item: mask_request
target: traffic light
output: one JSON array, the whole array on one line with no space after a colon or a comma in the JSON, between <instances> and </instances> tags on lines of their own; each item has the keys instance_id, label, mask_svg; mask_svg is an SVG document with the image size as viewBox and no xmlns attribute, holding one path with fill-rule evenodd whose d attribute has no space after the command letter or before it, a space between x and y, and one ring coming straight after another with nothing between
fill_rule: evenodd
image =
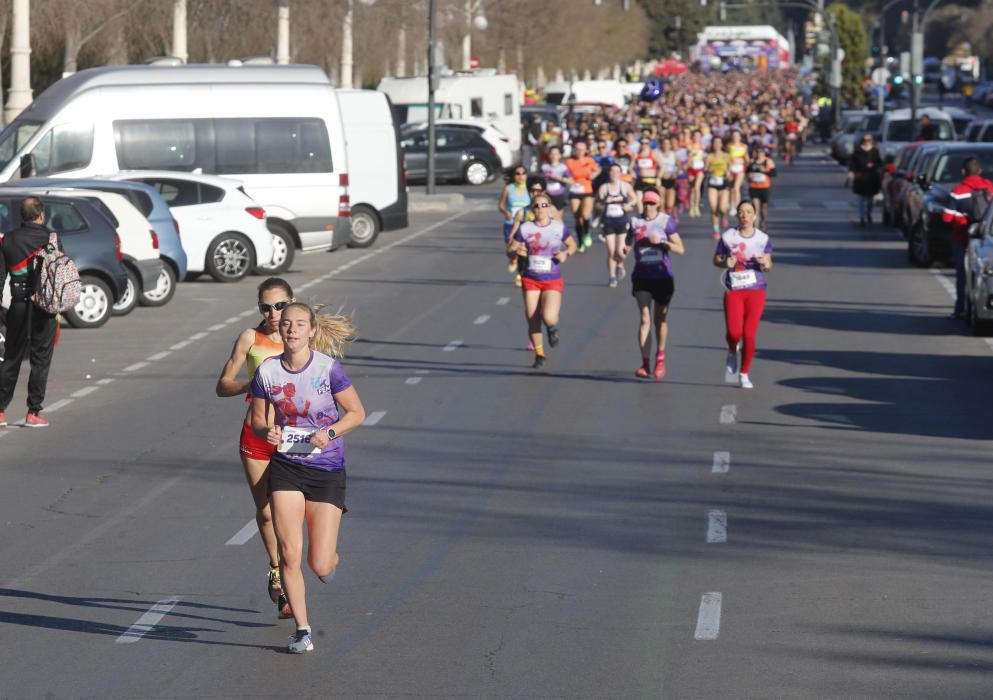
<instances>
[{"instance_id":1,"label":"traffic light","mask_svg":"<svg viewBox=\"0 0 993 700\"><path fill-rule=\"evenodd\" d=\"M892 80L893 84L897 85L901 85L904 81L904 76L898 73L893 76Z\"/></svg>"},{"instance_id":2,"label":"traffic light","mask_svg":"<svg viewBox=\"0 0 993 700\"><path fill-rule=\"evenodd\" d=\"M919 74L914 76L914 80L915 84L919 85L923 84L924 80L924 76Z\"/></svg>"}]
</instances>

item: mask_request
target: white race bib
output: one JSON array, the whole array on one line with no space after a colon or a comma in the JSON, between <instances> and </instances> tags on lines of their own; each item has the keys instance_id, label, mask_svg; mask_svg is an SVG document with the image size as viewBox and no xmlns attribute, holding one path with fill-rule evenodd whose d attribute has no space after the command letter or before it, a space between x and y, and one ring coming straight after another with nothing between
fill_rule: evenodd
<instances>
[{"instance_id":1,"label":"white race bib","mask_svg":"<svg viewBox=\"0 0 993 700\"><path fill-rule=\"evenodd\" d=\"M311 436L315 431L309 428L303 428L288 426L282 427L282 439L276 451L287 454L299 454L307 455L320 453L321 449L312 445L310 441Z\"/></svg>"},{"instance_id":2,"label":"white race bib","mask_svg":"<svg viewBox=\"0 0 993 700\"><path fill-rule=\"evenodd\" d=\"M709 185L713 187L721 187L724 183L724 178L716 176L711 176L709 180Z\"/></svg>"},{"instance_id":3,"label":"white race bib","mask_svg":"<svg viewBox=\"0 0 993 700\"><path fill-rule=\"evenodd\" d=\"M732 173L739 174L744 171L744 164L739 163L732 164L730 169Z\"/></svg>"},{"instance_id":4,"label":"white race bib","mask_svg":"<svg viewBox=\"0 0 993 700\"><path fill-rule=\"evenodd\" d=\"M552 258L549 256L529 255L528 258L528 269L533 272L538 273L552 273Z\"/></svg>"},{"instance_id":5,"label":"white race bib","mask_svg":"<svg viewBox=\"0 0 993 700\"><path fill-rule=\"evenodd\" d=\"M797 140L797 134L795 133L788 133L786 137L788 141L793 141Z\"/></svg>"},{"instance_id":6,"label":"white race bib","mask_svg":"<svg viewBox=\"0 0 993 700\"><path fill-rule=\"evenodd\" d=\"M705 164L702 159L694 159L691 163L691 167L695 170L702 170Z\"/></svg>"},{"instance_id":7,"label":"white race bib","mask_svg":"<svg viewBox=\"0 0 993 700\"><path fill-rule=\"evenodd\" d=\"M745 270L747 271L736 272L732 271L729 275L731 289L735 290L757 285L757 277L754 270Z\"/></svg>"},{"instance_id":8,"label":"white race bib","mask_svg":"<svg viewBox=\"0 0 993 700\"><path fill-rule=\"evenodd\" d=\"M650 247L645 247L641 249L639 260L643 263L656 264L662 263L664 258L663 252L660 248Z\"/></svg>"},{"instance_id":9,"label":"white race bib","mask_svg":"<svg viewBox=\"0 0 993 700\"><path fill-rule=\"evenodd\" d=\"M622 205L615 203L609 203L606 208L606 217L611 218L620 218L624 217L625 213Z\"/></svg>"},{"instance_id":10,"label":"white race bib","mask_svg":"<svg viewBox=\"0 0 993 700\"><path fill-rule=\"evenodd\" d=\"M585 194L585 186L577 183L570 186L570 192L577 194Z\"/></svg>"},{"instance_id":11,"label":"white race bib","mask_svg":"<svg viewBox=\"0 0 993 700\"><path fill-rule=\"evenodd\" d=\"M763 173L758 172L754 172L749 174L749 178L750 182L754 183L759 184L765 183L768 179L767 175Z\"/></svg>"}]
</instances>

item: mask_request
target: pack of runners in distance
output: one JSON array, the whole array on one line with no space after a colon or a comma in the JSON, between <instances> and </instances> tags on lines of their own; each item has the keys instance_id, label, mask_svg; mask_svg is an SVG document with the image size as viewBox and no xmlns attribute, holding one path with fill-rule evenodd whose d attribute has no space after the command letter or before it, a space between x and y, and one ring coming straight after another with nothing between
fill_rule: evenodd
<instances>
[{"instance_id":1,"label":"pack of runners in distance","mask_svg":"<svg viewBox=\"0 0 993 700\"><path fill-rule=\"evenodd\" d=\"M508 268L522 292L534 369L546 366L543 324L552 348L560 342L558 325L564 287L561 268L570 256L593 249L594 230L604 245L608 286L614 289L627 274L626 259L633 252L632 291L640 313L638 340L642 361L635 376L660 380L665 376L666 319L675 287L671 256L686 252L678 227L681 217L698 218L707 204L715 244L713 264L725 271L726 372L744 388L753 388L749 373L766 292L765 273L772 269L772 247L765 230L776 165L773 154L791 165L802 150L819 107L798 94L796 72L779 72L764 74L686 74L674 78L657 100L635 100L625 109L606 107L592 112L570 115L563 130L548 121L538 139L541 171L531 175L522 166L515 169L499 200ZM651 359L653 329L655 337L654 365ZM738 226L730 226L730 214L734 213Z\"/></svg>"}]
</instances>

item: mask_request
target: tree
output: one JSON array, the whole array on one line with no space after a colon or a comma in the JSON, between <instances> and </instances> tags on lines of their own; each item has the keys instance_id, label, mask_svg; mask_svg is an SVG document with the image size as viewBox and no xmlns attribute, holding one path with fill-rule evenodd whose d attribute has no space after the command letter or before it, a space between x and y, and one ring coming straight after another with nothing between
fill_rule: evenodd
<instances>
[{"instance_id":1,"label":"tree","mask_svg":"<svg viewBox=\"0 0 993 700\"><path fill-rule=\"evenodd\" d=\"M835 28L839 38L840 47L845 54L842 66L842 77L841 100L850 104L857 104L863 101L864 95L862 86L866 76L865 69L868 52L868 36L864 25L863 16L858 12L841 3L835 3L827 8L828 13L833 17ZM831 71L829 62L827 70Z\"/></svg>"}]
</instances>

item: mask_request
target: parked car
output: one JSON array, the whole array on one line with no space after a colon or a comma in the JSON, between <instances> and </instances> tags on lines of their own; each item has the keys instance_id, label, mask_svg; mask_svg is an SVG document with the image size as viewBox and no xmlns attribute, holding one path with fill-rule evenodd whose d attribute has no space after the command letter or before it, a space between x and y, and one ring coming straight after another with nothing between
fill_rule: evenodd
<instances>
[{"instance_id":1,"label":"parked car","mask_svg":"<svg viewBox=\"0 0 993 700\"><path fill-rule=\"evenodd\" d=\"M861 140L864 133L869 132L878 140L879 129L882 121L883 113L879 112L866 112L853 114L856 118L854 128L850 129L839 135L835 141L836 159L843 164L847 164L854 150Z\"/></svg>"},{"instance_id":2,"label":"parked car","mask_svg":"<svg viewBox=\"0 0 993 700\"><path fill-rule=\"evenodd\" d=\"M13 181L18 187L51 187L67 189L77 188L117 193L125 197L148 221L158 238L160 256L164 264L163 268L154 288L140 291L139 303L144 306L158 307L166 304L174 294L177 280L183 279L187 272L187 256L181 242L176 222L164 200L154 188L143 183L124 181L112 181L104 179L35 178Z\"/></svg>"},{"instance_id":3,"label":"parked car","mask_svg":"<svg viewBox=\"0 0 993 700\"><path fill-rule=\"evenodd\" d=\"M918 137L919 123L911 123L911 109L898 109L885 112L880 128L881 140L878 145L881 155L885 158L896 153L902 145L915 141ZM955 128L951 116L943 110L932 108L922 108L917 111L918 121L924 114L928 116L932 126L932 136L931 141L950 141L955 139Z\"/></svg>"},{"instance_id":4,"label":"parked car","mask_svg":"<svg viewBox=\"0 0 993 700\"><path fill-rule=\"evenodd\" d=\"M481 185L492 180L501 170L502 165L495 148L490 144L475 130L457 126L445 126L436 129L435 173L438 180L450 180L466 182L473 185ZM407 162L408 178L422 180L426 177L427 169L428 135L426 128L404 132L403 139Z\"/></svg>"},{"instance_id":5,"label":"parked car","mask_svg":"<svg viewBox=\"0 0 993 700\"><path fill-rule=\"evenodd\" d=\"M966 158L978 157L985 173L993 173L993 144L948 143L934 145L925 159L926 163L918 175L917 184L924 195L919 215L910 223L910 235L908 241L908 255L912 263L925 267L936 261L951 262L952 230L949 212L952 208L951 191L963 179L962 168Z\"/></svg>"},{"instance_id":6,"label":"parked car","mask_svg":"<svg viewBox=\"0 0 993 700\"><path fill-rule=\"evenodd\" d=\"M966 254L965 263L966 317L974 335L989 335L993 330L993 206L987 208L986 214L982 221L972 224L969 231L970 239Z\"/></svg>"},{"instance_id":7,"label":"parked car","mask_svg":"<svg viewBox=\"0 0 993 700\"><path fill-rule=\"evenodd\" d=\"M941 144L936 142L928 142L921 145L916 154L902 197L902 219L904 223L903 231L909 246L913 246L914 227L920 220L923 214L930 187L927 174L933 172L933 167L940 153Z\"/></svg>"},{"instance_id":8,"label":"parked car","mask_svg":"<svg viewBox=\"0 0 993 700\"><path fill-rule=\"evenodd\" d=\"M274 273L286 267L286 260L274 261L273 237L281 235L266 226L266 211L246 193L238 180L168 171L122 171L109 179L142 182L155 188L166 202L179 225L188 260L187 279L195 279L205 271L219 282L232 282L240 280L258 267L262 273ZM291 243L280 248L282 254L292 257L293 247Z\"/></svg>"},{"instance_id":9,"label":"parked car","mask_svg":"<svg viewBox=\"0 0 993 700\"><path fill-rule=\"evenodd\" d=\"M972 122L962 140L970 142L982 142L984 143L993 142L993 119L977 119Z\"/></svg>"},{"instance_id":10,"label":"parked car","mask_svg":"<svg viewBox=\"0 0 993 700\"><path fill-rule=\"evenodd\" d=\"M923 142L914 142L901 147L895 156L887 157L882 180L882 192L883 198L882 215L884 224L891 225L902 229L904 225L902 204L904 191L908 183L907 174L911 169L913 160Z\"/></svg>"},{"instance_id":11,"label":"parked car","mask_svg":"<svg viewBox=\"0 0 993 700\"><path fill-rule=\"evenodd\" d=\"M69 324L77 328L90 328L102 326L110 318L113 304L123 296L127 283L126 270L121 264L120 238L111 223L92 202L82 196L47 195L43 198L46 214L46 226L59 232L64 251L76 263L82 283L80 302L63 316ZM4 189L0 191L0 230L6 233L21 226L20 207L25 195Z\"/></svg>"},{"instance_id":12,"label":"parked car","mask_svg":"<svg viewBox=\"0 0 993 700\"><path fill-rule=\"evenodd\" d=\"M472 130L481 135L495 150L500 159L502 169L508 169L513 166L515 159L509 144L509 138L493 125L469 120L441 119L436 122L437 125L456 126ZM427 122L416 122L416 123L404 125L401 131L402 136L414 131L427 129Z\"/></svg>"},{"instance_id":13,"label":"parked car","mask_svg":"<svg viewBox=\"0 0 993 700\"><path fill-rule=\"evenodd\" d=\"M160 257L157 236L148 221L127 199L116 193L95 190L29 187L16 186L16 180L14 185L2 187L3 191L11 191L22 195L34 194L43 197L53 194L62 194L86 198L98 209L111 224L119 236L122 256L122 264L126 271L127 281L124 291L113 305L112 314L118 316L128 315L137 304L140 292L154 289L163 270L163 264ZM59 221L57 217L50 223L55 230L59 231Z\"/></svg>"},{"instance_id":14,"label":"parked car","mask_svg":"<svg viewBox=\"0 0 993 700\"><path fill-rule=\"evenodd\" d=\"M976 118L975 114L966 110L956 107L947 106L942 108L952 119L957 140L965 140L964 136L969 126Z\"/></svg>"}]
</instances>

